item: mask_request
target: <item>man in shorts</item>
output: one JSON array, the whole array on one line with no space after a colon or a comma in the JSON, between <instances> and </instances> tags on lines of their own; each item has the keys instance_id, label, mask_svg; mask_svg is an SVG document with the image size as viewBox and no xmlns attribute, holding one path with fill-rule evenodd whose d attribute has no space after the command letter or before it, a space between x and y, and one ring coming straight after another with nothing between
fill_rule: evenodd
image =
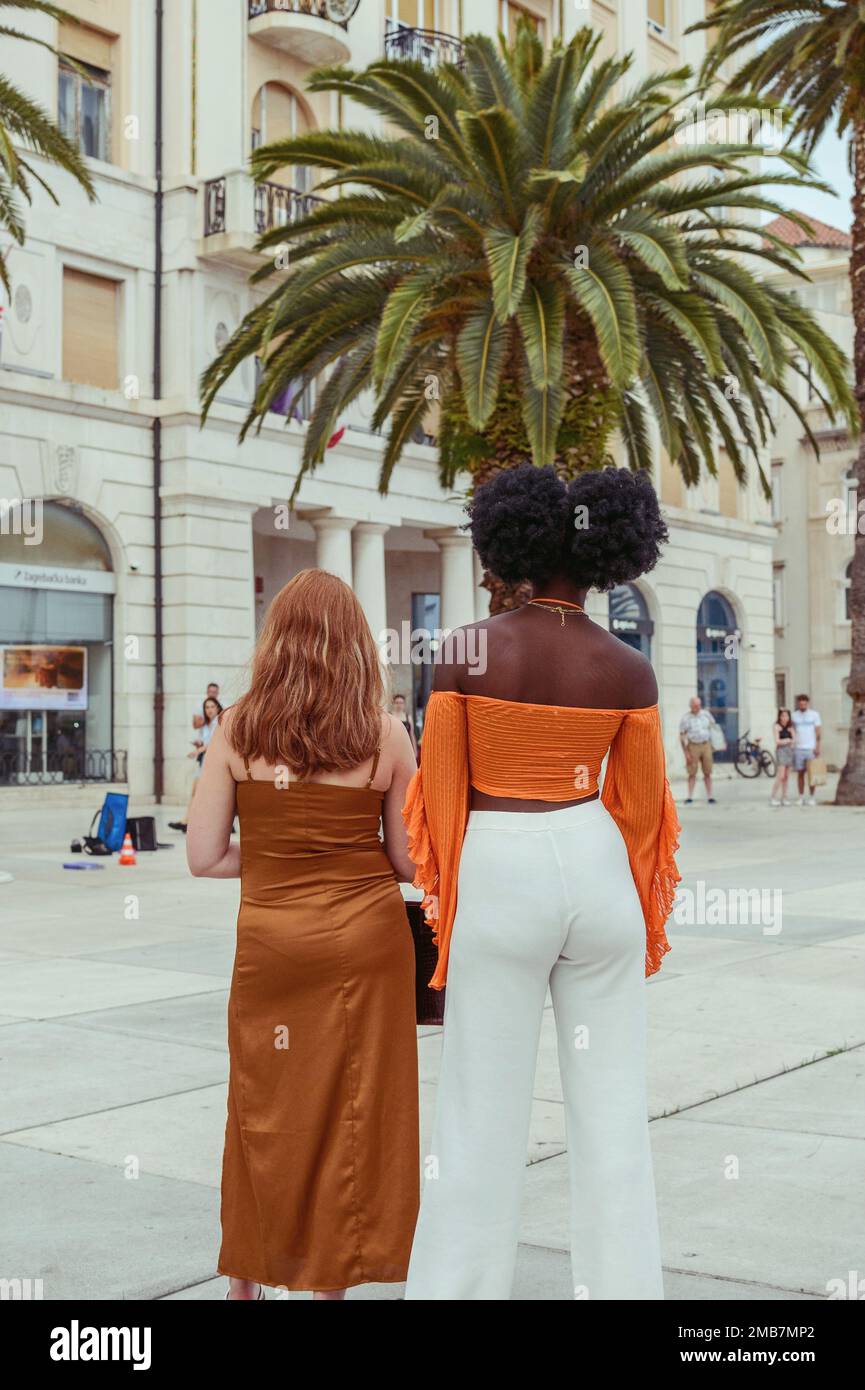
<instances>
[{"instance_id":1,"label":"man in shorts","mask_svg":"<svg viewBox=\"0 0 865 1390\"><path fill-rule=\"evenodd\" d=\"M686 759L688 779L688 795L684 804L692 804L698 768L702 772L709 804L716 804L712 792L713 750L711 734L712 726L717 723L710 711L703 709L700 698L695 696L689 700L689 711L681 718L679 730L680 740Z\"/></svg>"},{"instance_id":2,"label":"man in shorts","mask_svg":"<svg viewBox=\"0 0 865 1390\"><path fill-rule=\"evenodd\" d=\"M799 796L797 805L802 806L806 804L804 790L806 773L811 760L820 757L822 728L822 720L818 711L810 707L810 698L808 694L801 694L796 696L796 707L792 713L792 719L795 730L795 743L793 751L793 767L797 774ZM809 775L809 795L807 803L810 807L816 805L815 786L811 784Z\"/></svg>"}]
</instances>

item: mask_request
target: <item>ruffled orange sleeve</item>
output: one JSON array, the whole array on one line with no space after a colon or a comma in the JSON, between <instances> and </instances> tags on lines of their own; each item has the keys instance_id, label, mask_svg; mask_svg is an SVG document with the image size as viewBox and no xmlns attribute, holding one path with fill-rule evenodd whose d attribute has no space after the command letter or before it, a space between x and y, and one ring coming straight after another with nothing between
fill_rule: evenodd
<instances>
[{"instance_id":1,"label":"ruffled orange sleeve","mask_svg":"<svg viewBox=\"0 0 865 1390\"><path fill-rule=\"evenodd\" d=\"M427 921L431 923L438 950L438 963L430 983L431 988L441 989L445 987L450 939L457 903L457 882L460 856L469 810L469 776L465 701L460 695L436 691L430 698L424 723L420 767L410 783L402 814L408 831L409 854L417 869L413 885L425 891L423 904Z\"/></svg>"},{"instance_id":2,"label":"ruffled orange sleeve","mask_svg":"<svg viewBox=\"0 0 865 1390\"><path fill-rule=\"evenodd\" d=\"M674 858L681 828L665 772L665 757L658 710L654 708L627 712L610 749L601 799L619 827L627 848L631 869L646 921L646 949L645 968L647 977L659 970L663 956L670 948L664 928L673 906L677 884L681 879Z\"/></svg>"}]
</instances>

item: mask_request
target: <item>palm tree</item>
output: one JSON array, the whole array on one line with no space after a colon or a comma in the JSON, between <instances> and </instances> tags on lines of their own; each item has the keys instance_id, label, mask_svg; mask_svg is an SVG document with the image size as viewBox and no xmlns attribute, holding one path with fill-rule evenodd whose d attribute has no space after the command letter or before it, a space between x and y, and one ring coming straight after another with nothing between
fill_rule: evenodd
<instances>
[{"instance_id":1,"label":"palm tree","mask_svg":"<svg viewBox=\"0 0 865 1390\"><path fill-rule=\"evenodd\" d=\"M251 163L261 181L289 163L333 171L319 187L341 192L305 216L260 238L260 250L281 249L252 278L277 283L244 320L202 380L203 413L243 358L255 353L265 365L241 438L291 382L306 385L329 370L309 424L295 494L304 474L318 464L346 406L366 388L375 393L374 427L390 426L379 479L383 493L406 443L439 401L439 464L442 486L452 487L463 468L477 481L517 461L552 462L566 475L605 463L617 428L632 466L652 468L650 421L654 416L664 448L692 484L704 465L714 474L719 439L741 481L749 454L757 464L770 431L769 390L778 391L811 431L785 384L788 371L814 371L828 412L853 415L843 354L792 296L761 282L744 261L750 256L800 274L797 253L776 240L755 235L751 214L784 212L765 185L818 186L801 156L789 153L786 171L762 179L749 168L754 144L687 143L678 134L690 70L650 75L617 99L613 93L632 65L630 57L593 63L599 39L588 27L548 54L526 24L511 48L478 35L465 40L463 63L429 70L417 62L381 59L359 73L338 66L313 73L310 90L337 92L376 113L396 135L339 130L312 132L256 150ZM495 612L516 599L488 575Z\"/></svg>"},{"instance_id":2,"label":"palm tree","mask_svg":"<svg viewBox=\"0 0 865 1390\"><path fill-rule=\"evenodd\" d=\"M788 110L791 119L790 140L799 140L808 155L830 125L849 140L849 157L854 183L852 202L852 246L849 265L854 326L854 393L858 406L859 447L855 469L859 502L865 502L865 5L859 0L720 0L710 19L692 27L717 29L704 69L706 82L715 77L721 64L744 50L751 50L729 84L757 92ZM851 629L851 671L847 686L852 703L847 759L836 790L836 804L865 805L865 515L862 511L855 540L850 595Z\"/></svg>"},{"instance_id":3,"label":"palm tree","mask_svg":"<svg viewBox=\"0 0 865 1390\"><path fill-rule=\"evenodd\" d=\"M40 185L56 204L57 199L49 186L16 146L30 150L73 176L93 200L95 192L85 161L78 149L62 134L46 111L28 97L4 75L0 73L0 226L19 246L25 241L25 228L20 198L32 203L32 183ZM46 0L0 0L0 11L11 10L45 14L58 21L76 23L76 18ZM0 21L0 37L20 39L56 51L51 44ZM0 249L0 281L9 294L10 288L6 250Z\"/></svg>"}]
</instances>

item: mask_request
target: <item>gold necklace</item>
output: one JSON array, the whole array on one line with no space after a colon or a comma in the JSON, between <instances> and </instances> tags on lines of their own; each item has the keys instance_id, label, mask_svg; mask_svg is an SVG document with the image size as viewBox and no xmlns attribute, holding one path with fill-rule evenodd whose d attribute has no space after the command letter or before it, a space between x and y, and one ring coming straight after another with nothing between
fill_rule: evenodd
<instances>
[{"instance_id":1,"label":"gold necklace","mask_svg":"<svg viewBox=\"0 0 865 1390\"><path fill-rule=\"evenodd\" d=\"M559 613L561 625L564 626L566 615L586 615L586 611L581 605L564 600L539 598L529 599L528 603L549 612Z\"/></svg>"}]
</instances>

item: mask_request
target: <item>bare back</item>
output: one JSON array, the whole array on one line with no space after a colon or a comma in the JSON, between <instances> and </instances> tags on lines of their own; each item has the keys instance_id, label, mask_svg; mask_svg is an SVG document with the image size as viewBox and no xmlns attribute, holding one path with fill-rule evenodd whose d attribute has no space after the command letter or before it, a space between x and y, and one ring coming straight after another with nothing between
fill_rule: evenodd
<instances>
[{"instance_id":1,"label":"bare back","mask_svg":"<svg viewBox=\"0 0 865 1390\"><path fill-rule=\"evenodd\" d=\"M657 683L651 665L644 657L583 615L572 611L564 617L552 610L528 605L516 611L489 618L451 635L446 643L442 660L435 670L435 689L517 702L578 708L624 709L645 708L657 701ZM490 796L472 789L473 809L543 811L574 804L579 801L551 803Z\"/></svg>"}]
</instances>

